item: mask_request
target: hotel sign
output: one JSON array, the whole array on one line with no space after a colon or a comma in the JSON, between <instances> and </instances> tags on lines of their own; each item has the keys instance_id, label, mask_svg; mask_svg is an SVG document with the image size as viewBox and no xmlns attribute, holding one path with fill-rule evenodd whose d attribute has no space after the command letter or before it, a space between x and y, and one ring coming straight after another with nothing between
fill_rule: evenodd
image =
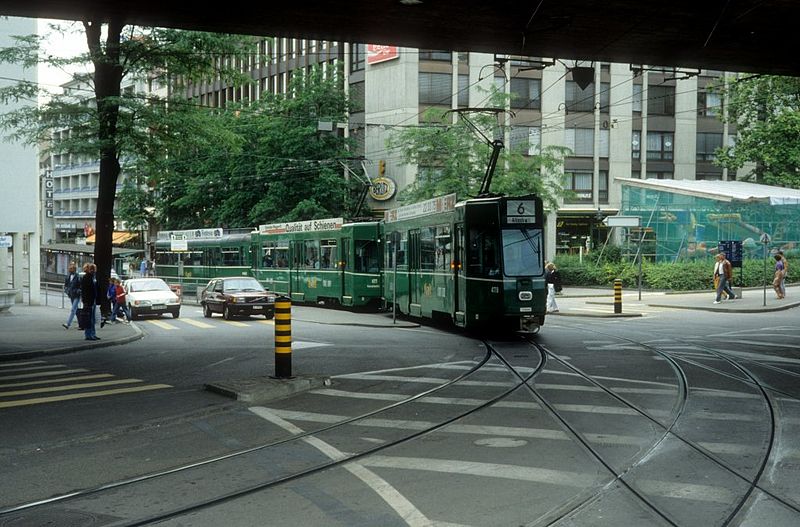
<instances>
[{"instance_id":1,"label":"hotel sign","mask_svg":"<svg viewBox=\"0 0 800 527\"><path fill-rule=\"evenodd\" d=\"M399 48L396 46L392 46L373 44L367 44L367 63L371 65L399 58Z\"/></svg>"}]
</instances>

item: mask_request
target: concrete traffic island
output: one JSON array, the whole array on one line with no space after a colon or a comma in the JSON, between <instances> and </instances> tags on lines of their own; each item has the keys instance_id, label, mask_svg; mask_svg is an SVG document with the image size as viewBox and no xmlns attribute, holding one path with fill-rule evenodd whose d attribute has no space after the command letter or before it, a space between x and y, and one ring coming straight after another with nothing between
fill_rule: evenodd
<instances>
[{"instance_id":1,"label":"concrete traffic island","mask_svg":"<svg viewBox=\"0 0 800 527\"><path fill-rule=\"evenodd\" d=\"M205 389L243 402L259 404L298 393L330 385L331 383L330 377L317 375L299 375L289 378L277 378L269 376L264 376L235 380L227 380L210 383L205 385Z\"/></svg>"},{"instance_id":2,"label":"concrete traffic island","mask_svg":"<svg viewBox=\"0 0 800 527\"><path fill-rule=\"evenodd\" d=\"M10 309L15 303L15 299L20 290L14 289L0 289L0 313Z\"/></svg>"}]
</instances>

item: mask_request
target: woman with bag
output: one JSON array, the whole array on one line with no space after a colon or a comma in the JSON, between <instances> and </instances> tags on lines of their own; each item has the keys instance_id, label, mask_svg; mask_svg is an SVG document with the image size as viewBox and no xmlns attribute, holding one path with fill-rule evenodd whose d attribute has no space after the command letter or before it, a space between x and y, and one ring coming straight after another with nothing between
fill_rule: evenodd
<instances>
[{"instance_id":1,"label":"woman with bag","mask_svg":"<svg viewBox=\"0 0 800 527\"><path fill-rule=\"evenodd\" d=\"M77 271L77 264L74 262L70 262L64 284L64 292L71 302L71 308L66 323L62 324L63 327L68 330L73 320L76 316L81 300L80 276Z\"/></svg>"},{"instance_id":2,"label":"woman with bag","mask_svg":"<svg viewBox=\"0 0 800 527\"><path fill-rule=\"evenodd\" d=\"M547 298L546 311L549 313L554 313L559 311L555 298L555 293L561 290L561 280L554 263L550 262L545 267L545 281L548 289Z\"/></svg>"},{"instance_id":3,"label":"woman with bag","mask_svg":"<svg viewBox=\"0 0 800 527\"><path fill-rule=\"evenodd\" d=\"M84 274L81 278L81 299L83 306L84 323L83 323L85 338L87 340L101 340L96 335L95 325L96 321L96 309L98 298L96 278L96 266L92 263L86 263L83 267Z\"/></svg>"}]
</instances>

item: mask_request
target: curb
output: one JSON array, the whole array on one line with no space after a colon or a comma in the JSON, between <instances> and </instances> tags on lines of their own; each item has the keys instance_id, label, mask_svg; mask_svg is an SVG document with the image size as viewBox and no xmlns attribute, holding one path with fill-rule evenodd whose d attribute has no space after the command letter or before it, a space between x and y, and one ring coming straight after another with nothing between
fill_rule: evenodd
<instances>
[{"instance_id":1,"label":"curb","mask_svg":"<svg viewBox=\"0 0 800 527\"><path fill-rule=\"evenodd\" d=\"M44 356L65 354L92 349L107 347L129 343L143 338L144 332L134 324L130 326L135 329L136 334L130 336L107 340L102 340L98 342L88 343L73 346L53 348L41 350L10 352L0 354L0 362L5 362L14 360Z\"/></svg>"},{"instance_id":2,"label":"curb","mask_svg":"<svg viewBox=\"0 0 800 527\"><path fill-rule=\"evenodd\" d=\"M696 310L714 312L737 313L762 313L782 311L794 308L800 306L800 302L796 302L774 307L750 308L735 309L737 308L721 308L712 306L707 307L671 305L653 304L647 304L648 306L653 307L674 309L687 310Z\"/></svg>"}]
</instances>

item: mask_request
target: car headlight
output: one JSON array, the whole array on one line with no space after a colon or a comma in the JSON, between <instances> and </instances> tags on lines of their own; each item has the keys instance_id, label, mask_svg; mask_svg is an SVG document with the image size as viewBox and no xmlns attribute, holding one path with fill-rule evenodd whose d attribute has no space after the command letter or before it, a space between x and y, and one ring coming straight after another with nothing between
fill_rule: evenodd
<instances>
[{"instance_id":1,"label":"car headlight","mask_svg":"<svg viewBox=\"0 0 800 527\"><path fill-rule=\"evenodd\" d=\"M150 306L152 305L151 301L147 300L135 300L134 303L135 306Z\"/></svg>"},{"instance_id":2,"label":"car headlight","mask_svg":"<svg viewBox=\"0 0 800 527\"><path fill-rule=\"evenodd\" d=\"M267 295L266 299L268 303L274 303L276 298L274 295Z\"/></svg>"}]
</instances>

